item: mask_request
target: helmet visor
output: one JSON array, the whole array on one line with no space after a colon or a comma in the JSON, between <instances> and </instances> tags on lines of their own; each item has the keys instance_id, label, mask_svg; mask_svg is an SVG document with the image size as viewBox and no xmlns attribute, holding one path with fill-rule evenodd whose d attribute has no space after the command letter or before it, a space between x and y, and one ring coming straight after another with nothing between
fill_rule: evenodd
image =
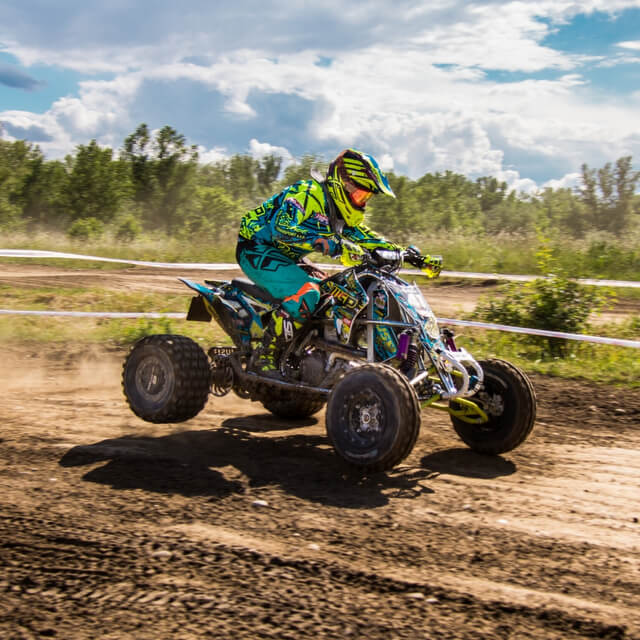
<instances>
[{"instance_id":1,"label":"helmet visor","mask_svg":"<svg viewBox=\"0 0 640 640\"><path fill-rule=\"evenodd\" d=\"M372 191L367 190L356 187L349 192L349 197L353 205L359 208L363 208L366 204L369 199L374 195Z\"/></svg>"}]
</instances>

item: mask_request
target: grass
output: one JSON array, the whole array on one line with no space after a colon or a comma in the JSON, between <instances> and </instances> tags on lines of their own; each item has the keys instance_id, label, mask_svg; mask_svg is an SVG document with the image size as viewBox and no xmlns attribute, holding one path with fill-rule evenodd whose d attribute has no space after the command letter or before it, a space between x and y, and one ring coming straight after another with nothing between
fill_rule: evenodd
<instances>
[{"instance_id":1,"label":"grass","mask_svg":"<svg viewBox=\"0 0 640 640\"><path fill-rule=\"evenodd\" d=\"M0 248L5 249L53 250L64 253L71 253L126 260L134 260L160 262L235 262L235 238L230 238L228 242L214 246L192 239L180 238L163 234L153 234L147 233L132 241L122 242L106 234L102 238L83 241L74 240L59 232L37 232L29 234L16 232L4 235ZM74 268L91 268L106 269L123 268L122 264L58 258L53 259L40 258L29 260L30 264L40 264ZM15 262L24 263L23 259L3 259L4 262Z\"/></svg>"},{"instance_id":2,"label":"grass","mask_svg":"<svg viewBox=\"0 0 640 640\"><path fill-rule=\"evenodd\" d=\"M4 233L0 248L9 249L55 250L61 252L113 258L163 262L235 262L235 236L213 245L196 238L173 237L162 233L146 233L131 241L121 242L106 232L102 237L85 241L73 240L61 232L41 232L26 233L20 232ZM449 270L540 275L536 253L540 245L536 235L515 235L503 234L491 237L468 233L440 232L428 236L410 238L410 242L422 248L425 253L444 255L444 269ZM573 277L628 280L640 281L640 231L634 230L622 238L602 233L592 234L580 239L558 236L548 241L556 264ZM107 269L122 268L119 264L61 259L31 259L30 264L52 264L57 266Z\"/></svg>"},{"instance_id":3,"label":"grass","mask_svg":"<svg viewBox=\"0 0 640 640\"><path fill-rule=\"evenodd\" d=\"M137 291L115 291L94 287L87 288L79 287L41 287L22 289L0 284L0 308L12 309L85 311L176 312L185 311L185 306L189 300L188 292L185 288L185 294L154 294Z\"/></svg>"},{"instance_id":4,"label":"grass","mask_svg":"<svg viewBox=\"0 0 640 640\"><path fill-rule=\"evenodd\" d=\"M204 347L216 345L231 345L231 340L213 323L203 323L161 318L157 319L138 319L79 318L24 316L8 316L0 316L0 344L21 343L34 345L40 343L103 345L106 349L126 347L145 335L160 333L169 333L189 336Z\"/></svg>"},{"instance_id":5,"label":"grass","mask_svg":"<svg viewBox=\"0 0 640 640\"><path fill-rule=\"evenodd\" d=\"M231 344L215 323L203 323L163 318L159 319L125 319L18 316L0 316L0 342L12 341L29 342L55 342L102 343L108 346L125 346L145 335L153 333L180 333L210 346L213 340L220 344ZM44 310L126 312L186 313L191 296L186 288L184 294L148 293L137 291L118 291L92 287L38 287L21 289L0 284L0 308L22 310Z\"/></svg>"}]
</instances>

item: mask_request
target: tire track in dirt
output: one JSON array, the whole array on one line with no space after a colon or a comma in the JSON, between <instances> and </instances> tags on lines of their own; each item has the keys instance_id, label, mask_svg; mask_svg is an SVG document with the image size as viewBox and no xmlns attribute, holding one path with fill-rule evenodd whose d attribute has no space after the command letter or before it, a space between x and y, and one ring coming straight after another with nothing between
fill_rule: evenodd
<instances>
[{"instance_id":1,"label":"tire track in dirt","mask_svg":"<svg viewBox=\"0 0 640 640\"><path fill-rule=\"evenodd\" d=\"M292 555L283 544L271 541L268 553L259 548L242 546L240 536L220 529L188 526L179 528L177 533L188 534L189 542L173 540L165 534L152 543L147 536L125 544L100 540L89 542L86 538L101 536L101 532L77 531L78 538L47 533L43 545L36 529L0 546L5 561L9 567L16 567L12 582L0 582L8 598L17 593L34 604L40 599L66 602L85 625L89 612L115 606L133 615L155 616L147 607L169 607L178 611L212 610L224 630L225 603L238 598L244 603L242 577L250 576L253 588L252 619L272 609L278 599L289 600L290 612L297 609L295 601L303 591L317 609L313 626L333 637L329 621L344 608L347 593L350 609L358 610L361 606L373 613L370 598L385 598L385 609L371 620L353 619L363 637L383 637L378 629L392 623L394 637L410 637L437 611L438 620L430 623L441 627L442 637L461 637L455 632L445 630L461 615L486 619L524 637L596 637L621 638L630 637L624 627L616 623L594 620L594 616L613 620L622 610L591 605L569 598L548 601L542 593L538 604L534 592L483 583L472 585L450 576L439 577L436 585L414 572L400 577L389 572L367 570L332 561L327 556L319 560ZM260 590L264 583L278 578L289 587L278 592ZM238 633L238 610L231 607L229 634ZM28 559L35 552L46 561L36 568L30 567ZM288 616L292 633L301 633L305 630ZM398 603L401 616L390 614L386 607ZM252 623L252 632L269 633L269 623L264 630ZM87 565L94 568L69 567L69 563ZM280 620L273 632L280 633Z\"/></svg>"}]
</instances>

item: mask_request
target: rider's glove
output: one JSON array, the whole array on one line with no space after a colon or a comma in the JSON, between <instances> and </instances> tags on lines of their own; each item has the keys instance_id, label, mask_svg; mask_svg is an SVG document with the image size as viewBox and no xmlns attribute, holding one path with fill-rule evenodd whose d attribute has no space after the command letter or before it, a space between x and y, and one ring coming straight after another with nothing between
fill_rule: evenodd
<instances>
[{"instance_id":1,"label":"rider's glove","mask_svg":"<svg viewBox=\"0 0 640 640\"><path fill-rule=\"evenodd\" d=\"M313 245L314 250L325 255L331 256L335 256L340 253L340 242L338 239L329 237L319 237L314 240Z\"/></svg>"},{"instance_id":2,"label":"rider's glove","mask_svg":"<svg viewBox=\"0 0 640 640\"><path fill-rule=\"evenodd\" d=\"M371 252L372 257L378 266L390 265L395 266L400 264L401 256L401 252L396 249L375 248Z\"/></svg>"},{"instance_id":3,"label":"rider's glove","mask_svg":"<svg viewBox=\"0 0 640 640\"><path fill-rule=\"evenodd\" d=\"M425 255L421 255L420 251L415 246L411 245L406 249L405 256L405 260L422 271L426 275L431 278L435 278L440 274L442 267L442 257L438 255L433 256Z\"/></svg>"},{"instance_id":4,"label":"rider's glove","mask_svg":"<svg viewBox=\"0 0 640 640\"><path fill-rule=\"evenodd\" d=\"M439 276L442 269L442 265L443 261L442 256L438 255L431 256L427 255L423 256L422 255L423 263L420 268L422 272L430 278L434 278Z\"/></svg>"},{"instance_id":5,"label":"rider's glove","mask_svg":"<svg viewBox=\"0 0 640 640\"><path fill-rule=\"evenodd\" d=\"M364 249L358 245L344 238L341 240L342 248L342 252L340 258L343 265L347 267L356 266L362 264L365 254Z\"/></svg>"}]
</instances>

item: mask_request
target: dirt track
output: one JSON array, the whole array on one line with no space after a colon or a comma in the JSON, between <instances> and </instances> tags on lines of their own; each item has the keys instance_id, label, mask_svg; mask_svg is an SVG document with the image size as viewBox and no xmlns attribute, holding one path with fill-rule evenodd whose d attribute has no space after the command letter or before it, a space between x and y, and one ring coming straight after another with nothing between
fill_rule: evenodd
<instances>
[{"instance_id":1,"label":"dirt track","mask_svg":"<svg viewBox=\"0 0 640 640\"><path fill-rule=\"evenodd\" d=\"M145 424L128 412L119 387L120 354L31 353L16 348L4 353L0 401L1 500L0 531L0 637L7 638L448 638L640 638L640 393L624 401L617 391L540 378L534 380L540 401L539 418L532 438L514 453L496 458L474 455L456 439L446 416L424 411L422 434L407 464L387 474L359 480L344 472L326 443L322 413L303 423L286 423L265 413L261 406L231 396L211 401L200 417L179 426Z\"/></svg>"},{"instance_id":2,"label":"dirt track","mask_svg":"<svg viewBox=\"0 0 640 640\"><path fill-rule=\"evenodd\" d=\"M392 472L362 479L348 474L334 456L324 435L324 412L304 422L288 423L269 416L261 406L232 396L212 400L198 417L179 426L145 424L128 411L120 389L121 354L2 346L0 386L0 638L120 639L267 638L536 638L640 638L640 394L540 377L533 378L539 399L538 419L532 436L519 450L498 458L473 454L458 441L444 414L425 410L420 438L407 463Z\"/></svg>"}]
</instances>

